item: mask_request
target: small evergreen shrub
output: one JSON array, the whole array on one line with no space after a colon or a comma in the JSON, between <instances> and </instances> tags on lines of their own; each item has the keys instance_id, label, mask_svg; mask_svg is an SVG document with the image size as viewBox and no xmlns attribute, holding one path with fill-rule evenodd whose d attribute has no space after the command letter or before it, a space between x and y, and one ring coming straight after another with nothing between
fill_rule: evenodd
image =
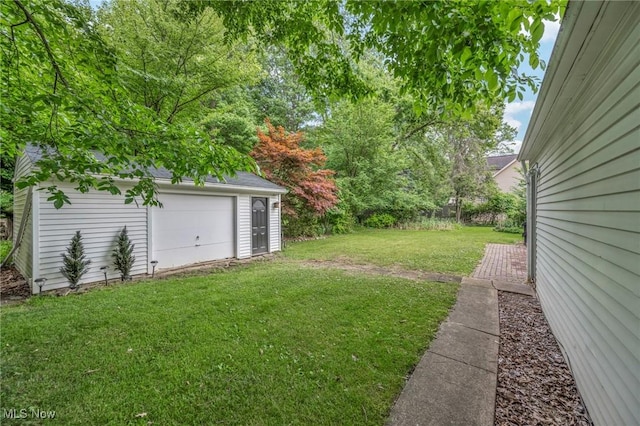
<instances>
[{"instance_id":1,"label":"small evergreen shrub","mask_svg":"<svg viewBox=\"0 0 640 426\"><path fill-rule=\"evenodd\" d=\"M375 213L364 221L363 226L371 228L389 228L395 225L396 221L395 217L387 213Z\"/></svg>"},{"instance_id":2,"label":"small evergreen shrub","mask_svg":"<svg viewBox=\"0 0 640 426\"><path fill-rule=\"evenodd\" d=\"M125 226L120 233L117 240L117 247L113 250L112 255L114 261L115 269L120 272L122 282L129 277L132 268L135 261L135 256L133 256L133 252L135 245L131 243L126 226Z\"/></svg>"},{"instance_id":3,"label":"small evergreen shrub","mask_svg":"<svg viewBox=\"0 0 640 426\"><path fill-rule=\"evenodd\" d=\"M74 289L78 287L78 284L83 275L89 270L88 266L91 262L85 255L80 231L76 231L75 235L72 238L66 253L61 254L63 261L63 265L60 269L60 271L65 278L69 281L70 288Z\"/></svg>"}]
</instances>

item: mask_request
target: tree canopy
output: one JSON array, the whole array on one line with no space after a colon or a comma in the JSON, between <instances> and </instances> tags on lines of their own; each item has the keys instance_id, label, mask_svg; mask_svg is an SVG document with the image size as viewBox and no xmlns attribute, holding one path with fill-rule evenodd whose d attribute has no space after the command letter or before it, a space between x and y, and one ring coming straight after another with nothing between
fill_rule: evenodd
<instances>
[{"instance_id":1,"label":"tree canopy","mask_svg":"<svg viewBox=\"0 0 640 426\"><path fill-rule=\"evenodd\" d=\"M556 20L565 5L565 0L542 0L530 2L515 0L494 1L488 0L444 0L429 2L416 1L396 2L347 0L343 2L332 0L316 0L305 2L290 0L266 0L258 2L201 0L189 3L195 9L213 7L223 18L228 40L252 35L265 44L279 44L285 47L302 82L316 94L358 97L371 90L358 72L359 58L371 48L380 54L388 71L400 80L402 92L411 94L418 112L472 109L480 102L489 103L497 100L521 98L525 88L538 89L535 77L517 73L517 69L527 58L532 68L544 67L537 50L544 31L544 20Z\"/></svg>"},{"instance_id":2,"label":"tree canopy","mask_svg":"<svg viewBox=\"0 0 640 426\"><path fill-rule=\"evenodd\" d=\"M251 170L254 164L246 154L250 147L237 139L249 129L248 118L220 108L219 98L237 85L260 81L253 49L284 51L287 63L275 56L279 71L290 67L299 83L320 103L339 98L360 98L380 88L368 77L363 57L373 54L411 102L416 116L464 115L480 106L516 99L526 87L537 88L535 78L517 73L518 66L528 59L531 68L544 67L536 52L544 30L544 20L554 20L561 14L564 0L538 1L443 0L435 2L396 2L263 0L258 2L211 0L137 0L108 2L98 14L87 4L62 0L17 0L0 2L0 48L2 55L0 134L3 155L17 156L28 142L40 146L46 153L33 174L22 179L19 186L54 181L48 189L57 208L69 199L55 186L56 181L70 181L81 191L96 189L120 193L119 178L133 182L125 194L127 203L139 198L146 204L157 203L156 188L149 169L162 166L172 171L176 182L187 176L199 184L209 174L221 177L239 170ZM293 101L308 101L307 95L289 85L273 86L277 79L262 79L262 94L283 92ZM307 102L297 115L280 114L296 128L308 113ZM282 109L274 103L268 113Z\"/></svg>"}]
</instances>

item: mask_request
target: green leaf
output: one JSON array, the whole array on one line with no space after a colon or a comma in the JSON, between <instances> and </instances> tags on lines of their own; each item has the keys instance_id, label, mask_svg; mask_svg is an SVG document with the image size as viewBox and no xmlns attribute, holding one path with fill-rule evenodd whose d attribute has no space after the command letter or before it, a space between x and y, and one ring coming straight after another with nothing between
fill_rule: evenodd
<instances>
[{"instance_id":1,"label":"green leaf","mask_svg":"<svg viewBox=\"0 0 640 426\"><path fill-rule=\"evenodd\" d=\"M539 43L544 33L544 24L539 18L534 21L532 26L531 29L531 36L533 43Z\"/></svg>"},{"instance_id":2,"label":"green leaf","mask_svg":"<svg viewBox=\"0 0 640 426\"><path fill-rule=\"evenodd\" d=\"M522 16L522 12L517 8L515 8L510 11L508 16L507 19L508 24L509 22L509 27L512 32L517 30L519 31L521 26Z\"/></svg>"},{"instance_id":3,"label":"green leaf","mask_svg":"<svg viewBox=\"0 0 640 426\"><path fill-rule=\"evenodd\" d=\"M472 55L472 53L471 49L467 46L465 46L460 56L460 59L461 63L466 65L466 64L468 60Z\"/></svg>"},{"instance_id":4,"label":"green leaf","mask_svg":"<svg viewBox=\"0 0 640 426\"><path fill-rule=\"evenodd\" d=\"M489 69L485 74L485 78L487 82L488 88L491 91L495 91L498 87L498 77L495 72L491 69Z\"/></svg>"},{"instance_id":5,"label":"green leaf","mask_svg":"<svg viewBox=\"0 0 640 426\"><path fill-rule=\"evenodd\" d=\"M538 68L538 67L540 63L538 56L535 54L530 54L529 59L529 65L534 69Z\"/></svg>"}]
</instances>

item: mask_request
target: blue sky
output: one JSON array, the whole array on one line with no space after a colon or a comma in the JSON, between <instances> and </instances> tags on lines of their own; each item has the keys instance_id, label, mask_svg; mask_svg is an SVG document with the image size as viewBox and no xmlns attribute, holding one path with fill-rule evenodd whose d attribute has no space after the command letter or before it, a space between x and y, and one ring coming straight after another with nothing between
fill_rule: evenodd
<instances>
[{"instance_id":1,"label":"blue sky","mask_svg":"<svg viewBox=\"0 0 640 426\"><path fill-rule=\"evenodd\" d=\"M516 128L518 131L515 141L514 152L518 152L525 134L537 96L528 89L521 101L517 101L506 104L504 119L506 123ZM548 63L560 25L560 21L554 22L545 22L545 31L541 40L540 53L540 59ZM525 73L529 75L534 75L539 77L541 82L545 72L540 69L533 70L528 66L528 59L519 69L520 73Z\"/></svg>"}]
</instances>

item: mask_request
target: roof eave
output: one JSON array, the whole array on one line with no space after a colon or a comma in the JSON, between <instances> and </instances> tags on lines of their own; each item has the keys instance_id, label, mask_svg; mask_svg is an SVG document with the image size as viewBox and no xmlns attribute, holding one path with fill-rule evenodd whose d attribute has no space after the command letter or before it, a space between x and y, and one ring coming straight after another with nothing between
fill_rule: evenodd
<instances>
[{"instance_id":1,"label":"roof eave","mask_svg":"<svg viewBox=\"0 0 640 426\"><path fill-rule=\"evenodd\" d=\"M184 182L172 183L170 179L155 178L155 181L161 189L166 189L170 188L191 189L197 191L212 191L224 193L270 194L284 194L288 192L285 188L267 188L247 186L235 185L224 183L218 183L206 182L202 185L197 185L192 182Z\"/></svg>"},{"instance_id":2,"label":"roof eave","mask_svg":"<svg viewBox=\"0 0 640 426\"><path fill-rule=\"evenodd\" d=\"M556 89L560 79L565 80L571 70L562 66L568 60L564 55L572 54L572 63L583 44L571 45L571 35L576 29L578 25L590 25L591 21L580 22L578 18L581 13L598 11L602 5L597 2L585 2L569 1L562 22L541 87L522 145L517 158L517 161L532 160L546 141L540 139L539 131L546 120L551 106L555 103L560 91Z\"/></svg>"}]
</instances>

